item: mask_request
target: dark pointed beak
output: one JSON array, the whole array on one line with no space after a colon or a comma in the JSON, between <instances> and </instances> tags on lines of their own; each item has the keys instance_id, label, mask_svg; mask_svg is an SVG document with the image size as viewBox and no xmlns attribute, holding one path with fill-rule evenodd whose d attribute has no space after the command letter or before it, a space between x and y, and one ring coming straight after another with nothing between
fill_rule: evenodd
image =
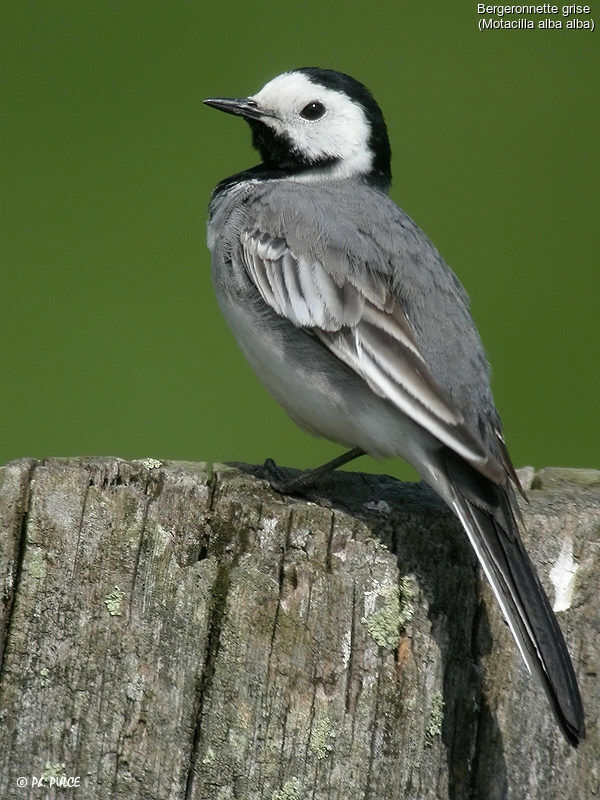
<instances>
[{"instance_id":1,"label":"dark pointed beak","mask_svg":"<svg viewBox=\"0 0 600 800\"><path fill-rule=\"evenodd\" d=\"M258 119L271 116L273 115L260 109L256 101L250 98L209 98L202 101L207 105L230 114L241 116L248 119Z\"/></svg>"}]
</instances>

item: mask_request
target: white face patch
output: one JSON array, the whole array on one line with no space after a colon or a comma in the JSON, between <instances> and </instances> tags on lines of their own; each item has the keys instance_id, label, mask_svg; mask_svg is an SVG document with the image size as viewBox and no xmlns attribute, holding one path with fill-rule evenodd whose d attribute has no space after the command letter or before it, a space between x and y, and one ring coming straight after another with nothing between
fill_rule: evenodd
<instances>
[{"instance_id":1,"label":"white face patch","mask_svg":"<svg viewBox=\"0 0 600 800\"><path fill-rule=\"evenodd\" d=\"M329 177L345 178L368 173L372 166L373 154L369 147L370 127L362 108L345 94L311 82L306 75L296 72L289 72L278 76L270 81L252 98L265 113L273 116L265 116L262 121L276 132L287 136L297 150L309 160L334 159L338 162L333 169L317 168L302 173L296 177L302 180L316 179L326 171ZM319 119L309 120L302 117L301 112L307 105L316 101L325 107L325 112Z\"/></svg>"}]
</instances>

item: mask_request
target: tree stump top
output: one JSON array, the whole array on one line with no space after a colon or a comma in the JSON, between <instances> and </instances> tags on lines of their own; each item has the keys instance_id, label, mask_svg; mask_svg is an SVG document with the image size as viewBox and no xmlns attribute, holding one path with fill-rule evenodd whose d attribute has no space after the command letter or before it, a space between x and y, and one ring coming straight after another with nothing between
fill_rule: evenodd
<instances>
[{"instance_id":1,"label":"tree stump top","mask_svg":"<svg viewBox=\"0 0 600 800\"><path fill-rule=\"evenodd\" d=\"M339 472L305 498L280 497L260 477L260 468L111 458L20 460L0 469L0 571L3 603L0 630L0 797L10 798L65 796L50 780L79 776L73 797L228 799L259 800L429 798L591 798L600 792L599 756L600 528L600 471L553 469L521 471L531 502L522 505L525 541L561 623L579 678L586 711L588 737L576 751L565 745L542 692L528 676L457 521L424 484L402 484L391 477ZM32 788L33 777L45 779L43 788ZM28 778L28 788L16 787L21 776Z\"/></svg>"}]
</instances>

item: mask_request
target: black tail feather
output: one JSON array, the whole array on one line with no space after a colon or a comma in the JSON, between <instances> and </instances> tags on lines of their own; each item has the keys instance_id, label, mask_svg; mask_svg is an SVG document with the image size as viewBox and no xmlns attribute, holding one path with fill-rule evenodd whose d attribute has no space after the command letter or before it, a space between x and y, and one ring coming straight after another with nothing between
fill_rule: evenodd
<instances>
[{"instance_id":1,"label":"black tail feather","mask_svg":"<svg viewBox=\"0 0 600 800\"><path fill-rule=\"evenodd\" d=\"M521 539L513 510L514 499L511 488L499 486L477 472L454 452L444 448L441 456L454 501L453 508L466 530L528 667L544 687L559 724L569 743L575 746L585 737L584 713L576 678L563 636L551 606Z\"/></svg>"}]
</instances>

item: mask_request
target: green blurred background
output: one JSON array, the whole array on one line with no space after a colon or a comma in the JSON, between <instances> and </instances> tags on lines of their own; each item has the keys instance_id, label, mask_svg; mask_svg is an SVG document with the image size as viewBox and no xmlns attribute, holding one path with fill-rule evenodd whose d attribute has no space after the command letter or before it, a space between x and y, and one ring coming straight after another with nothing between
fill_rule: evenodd
<instances>
[{"instance_id":1,"label":"green blurred background","mask_svg":"<svg viewBox=\"0 0 600 800\"><path fill-rule=\"evenodd\" d=\"M392 139L394 176L392 196L431 237L470 292L474 315L494 369L493 388L515 464L600 467L598 437L599 335L598 204L599 171L598 34L581 31L478 31L477 3L421 2L222 2L218 6L178 0L62 0L52 3L16 1L3 3L2 221L0 459L94 454L175 459L261 462L267 455L286 465L313 466L341 452L339 447L300 432L264 391L243 359L219 312L213 295L205 239L206 208L211 188L223 177L256 163L245 124L201 105L204 96L249 94L277 73L296 66L326 66L350 73L371 87L386 115ZM355 467L412 476L400 460L380 464L363 458Z\"/></svg>"}]
</instances>

